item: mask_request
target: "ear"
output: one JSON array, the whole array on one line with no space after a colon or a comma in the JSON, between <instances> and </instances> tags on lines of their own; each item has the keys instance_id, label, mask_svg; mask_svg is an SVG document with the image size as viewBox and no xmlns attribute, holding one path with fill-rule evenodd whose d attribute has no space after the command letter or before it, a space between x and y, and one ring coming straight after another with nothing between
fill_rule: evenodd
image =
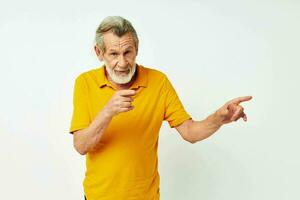
<instances>
[{"instance_id":1,"label":"ear","mask_svg":"<svg viewBox=\"0 0 300 200\"><path fill-rule=\"evenodd\" d=\"M96 45L94 47L95 52L97 56L100 61L103 61L103 53L100 48Z\"/></svg>"}]
</instances>

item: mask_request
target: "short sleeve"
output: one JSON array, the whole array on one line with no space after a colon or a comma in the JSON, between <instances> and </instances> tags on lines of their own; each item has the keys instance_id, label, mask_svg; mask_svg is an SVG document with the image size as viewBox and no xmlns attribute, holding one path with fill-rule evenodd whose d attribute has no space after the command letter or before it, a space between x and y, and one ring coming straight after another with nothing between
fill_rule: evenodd
<instances>
[{"instance_id":1,"label":"short sleeve","mask_svg":"<svg viewBox=\"0 0 300 200\"><path fill-rule=\"evenodd\" d=\"M165 99L165 105L164 120L166 120L171 128L175 127L179 125L185 121L192 118L191 117L188 113L187 113L174 88L171 83L168 79L169 78L165 77L163 92L166 93L163 95Z\"/></svg>"},{"instance_id":2,"label":"short sleeve","mask_svg":"<svg viewBox=\"0 0 300 200\"><path fill-rule=\"evenodd\" d=\"M81 75L76 78L74 87L73 96L73 111L70 129L69 133L73 134L74 131L82 129L88 127L91 121L89 113L88 98L88 89L87 84L83 76Z\"/></svg>"}]
</instances>

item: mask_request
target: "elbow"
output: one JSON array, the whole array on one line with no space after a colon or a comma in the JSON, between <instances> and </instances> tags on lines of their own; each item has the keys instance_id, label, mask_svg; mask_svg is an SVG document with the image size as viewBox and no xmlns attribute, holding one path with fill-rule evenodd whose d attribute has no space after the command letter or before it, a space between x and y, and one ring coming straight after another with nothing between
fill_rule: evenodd
<instances>
[{"instance_id":1,"label":"elbow","mask_svg":"<svg viewBox=\"0 0 300 200\"><path fill-rule=\"evenodd\" d=\"M79 152L79 154L83 156L86 155L86 152Z\"/></svg>"},{"instance_id":2,"label":"elbow","mask_svg":"<svg viewBox=\"0 0 300 200\"><path fill-rule=\"evenodd\" d=\"M73 145L76 151L81 155L86 155L87 151L86 151L81 147L74 142L74 145Z\"/></svg>"},{"instance_id":3,"label":"elbow","mask_svg":"<svg viewBox=\"0 0 300 200\"><path fill-rule=\"evenodd\" d=\"M78 150L77 150L78 153L83 156L87 154L87 152L85 151L80 150L82 151Z\"/></svg>"},{"instance_id":4,"label":"elbow","mask_svg":"<svg viewBox=\"0 0 300 200\"><path fill-rule=\"evenodd\" d=\"M196 140L190 139L186 139L186 141L192 144L196 143L198 141Z\"/></svg>"},{"instance_id":5,"label":"elbow","mask_svg":"<svg viewBox=\"0 0 300 200\"><path fill-rule=\"evenodd\" d=\"M74 149L81 155L86 155L87 153L86 149L84 148L83 144L81 144L77 137L74 137L73 144Z\"/></svg>"},{"instance_id":6,"label":"elbow","mask_svg":"<svg viewBox=\"0 0 300 200\"><path fill-rule=\"evenodd\" d=\"M185 134L185 137L183 137L184 140L192 144L197 143L195 142L199 141L189 136L189 134Z\"/></svg>"},{"instance_id":7,"label":"elbow","mask_svg":"<svg viewBox=\"0 0 300 200\"><path fill-rule=\"evenodd\" d=\"M82 140L80 136L81 131L77 131L73 133L73 146L76 151L81 155L86 155L87 153L87 151L84 145L81 141Z\"/></svg>"},{"instance_id":8,"label":"elbow","mask_svg":"<svg viewBox=\"0 0 300 200\"><path fill-rule=\"evenodd\" d=\"M197 138L193 137L188 137L186 138L185 139L185 140L192 144L194 144L207 138L203 137L195 137Z\"/></svg>"},{"instance_id":9,"label":"elbow","mask_svg":"<svg viewBox=\"0 0 300 200\"><path fill-rule=\"evenodd\" d=\"M194 144L198 141L189 141L189 143Z\"/></svg>"},{"instance_id":10,"label":"elbow","mask_svg":"<svg viewBox=\"0 0 300 200\"><path fill-rule=\"evenodd\" d=\"M196 143L198 140L197 139L193 137L194 136L190 134L190 130L188 128L187 130L183 136L184 136L183 139L188 142L192 144Z\"/></svg>"}]
</instances>

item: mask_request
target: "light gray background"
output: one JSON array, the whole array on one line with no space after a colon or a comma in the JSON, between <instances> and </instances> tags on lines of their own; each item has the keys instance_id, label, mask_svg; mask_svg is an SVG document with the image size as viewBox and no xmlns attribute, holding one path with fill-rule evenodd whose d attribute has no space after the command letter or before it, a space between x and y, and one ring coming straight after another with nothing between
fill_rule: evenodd
<instances>
[{"instance_id":1,"label":"light gray background","mask_svg":"<svg viewBox=\"0 0 300 200\"><path fill-rule=\"evenodd\" d=\"M187 111L197 120L203 119L232 98L247 95L253 95L253 101L243 104L250 120L246 123L240 121L223 127L214 135L208 139L192 145L182 140L179 134L165 122L160 132L159 149L159 169L161 177L161 200L199 199L214 200L300 199L299 188L300 170L299 149L299 88L300 4L296 1L190 1L172 1L144 3L137 1L5 1L1 0L0 13L0 90L1 94L0 113L0 140L1 160L0 181L1 199L42 199L46 200L59 199L82 199L83 195L82 183L85 170L85 158L77 153L72 147L72 137L68 132L72 111L72 100L74 79L77 75L100 65L93 51L93 40L95 29L103 18L109 15L120 15L130 20L136 28L140 38L139 63L165 72L175 87Z\"/></svg>"}]
</instances>

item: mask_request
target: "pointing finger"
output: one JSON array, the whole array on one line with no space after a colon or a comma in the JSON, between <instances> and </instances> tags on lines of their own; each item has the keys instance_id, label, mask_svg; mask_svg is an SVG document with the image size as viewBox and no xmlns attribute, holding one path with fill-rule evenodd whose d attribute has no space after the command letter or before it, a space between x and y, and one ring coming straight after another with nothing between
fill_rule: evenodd
<instances>
[{"instance_id":1,"label":"pointing finger","mask_svg":"<svg viewBox=\"0 0 300 200\"><path fill-rule=\"evenodd\" d=\"M121 96L126 96L124 97L131 96L132 96L136 94L136 91L134 90L122 90L118 91Z\"/></svg>"},{"instance_id":2,"label":"pointing finger","mask_svg":"<svg viewBox=\"0 0 300 200\"><path fill-rule=\"evenodd\" d=\"M248 101L252 99L252 96L242 96L244 97L239 97L231 100L226 104L232 104L230 103L239 104L242 102Z\"/></svg>"}]
</instances>

